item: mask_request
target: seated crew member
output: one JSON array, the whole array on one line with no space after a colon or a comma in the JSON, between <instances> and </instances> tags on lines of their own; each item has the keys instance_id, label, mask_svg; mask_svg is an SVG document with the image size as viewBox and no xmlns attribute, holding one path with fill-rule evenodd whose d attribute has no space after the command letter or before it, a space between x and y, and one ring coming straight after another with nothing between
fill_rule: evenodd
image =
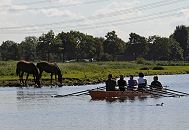
<instances>
[{"instance_id":1,"label":"seated crew member","mask_svg":"<svg viewBox=\"0 0 189 130\"><path fill-rule=\"evenodd\" d=\"M155 80L151 82L150 88L153 89L153 88L158 89L162 89L163 88L162 84L158 81L158 76L154 76L153 79Z\"/></svg>"},{"instance_id":2,"label":"seated crew member","mask_svg":"<svg viewBox=\"0 0 189 130\"><path fill-rule=\"evenodd\" d=\"M124 76L122 75L120 75L120 78L117 83L118 83L119 89L121 91L125 91L125 86L127 86L127 82L124 80Z\"/></svg>"},{"instance_id":3,"label":"seated crew member","mask_svg":"<svg viewBox=\"0 0 189 130\"><path fill-rule=\"evenodd\" d=\"M146 89L147 81L145 78L144 80L144 74L143 73L139 73L138 84L138 90L144 90L145 87Z\"/></svg>"},{"instance_id":4,"label":"seated crew member","mask_svg":"<svg viewBox=\"0 0 189 130\"><path fill-rule=\"evenodd\" d=\"M105 83L106 85L106 91L115 91L116 89L115 90L116 82L116 81L112 79L112 74L110 74L109 73L108 78Z\"/></svg>"},{"instance_id":5,"label":"seated crew member","mask_svg":"<svg viewBox=\"0 0 189 130\"><path fill-rule=\"evenodd\" d=\"M130 79L128 81L128 88L126 89L131 90L132 90L136 87L133 87L137 85L137 81L133 79L133 75L130 75Z\"/></svg>"}]
</instances>

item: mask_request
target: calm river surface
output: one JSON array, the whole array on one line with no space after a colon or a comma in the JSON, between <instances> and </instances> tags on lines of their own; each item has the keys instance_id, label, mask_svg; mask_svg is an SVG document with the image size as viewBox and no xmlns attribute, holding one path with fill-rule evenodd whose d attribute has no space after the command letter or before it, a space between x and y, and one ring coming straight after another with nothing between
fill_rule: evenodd
<instances>
[{"instance_id":1,"label":"calm river surface","mask_svg":"<svg viewBox=\"0 0 189 130\"><path fill-rule=\"evenodd\" d=\"M85 90L86 89L95 88L99 86L103 86L105 84L98 84L100 85L79 86L67 87L67 86L59 88L42 87L41 89L32 88L16 88L0 87L0 129L3 130L128 130L173 130L189 130L189 96L177 98L168 97L154 98L139 99L125 100L124 101L118 100L111 102L103 100L101 101L91 101L90 96L69 97L59 98L51 98L51 95L56 94L65 94L73 92ZM159 77L160 82L161 81L163 85L168 85L170 89L173 89L189 93L189 75L164 75ZM152 76L146 76L149 84L152 80ZM157 106L155 105L163 102L165 106Z\"/></svg>"}]
</instances>

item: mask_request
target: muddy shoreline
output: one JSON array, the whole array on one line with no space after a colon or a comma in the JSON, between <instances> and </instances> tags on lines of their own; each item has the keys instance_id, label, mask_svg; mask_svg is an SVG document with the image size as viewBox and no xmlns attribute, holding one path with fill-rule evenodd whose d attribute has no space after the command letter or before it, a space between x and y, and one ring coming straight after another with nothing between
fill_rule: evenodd
<instances>
[{"instance_id":1,"label":"muddy shoreline","mask_svg":"<svg viewBox=\"0 0 189 130\"><path fill-rule=\"evenodd\" d=\"M103 83L104 81L105 80L90 81L89 79L83 80L76 78L63 78L63 83L61 84L57 81L53 81L52 85L50 82L50 79L45 79L41 80L41 87L46 86L60 86L58 87L67 86L74 86L87 85L94 84ZM27 85L24 85L20 84L19 79L17 80L6 80L0 81L0 87L15 87L30 86L35 86L35 84L33 80L29 80L27 81Z\"/></svg>"}]
</instances>

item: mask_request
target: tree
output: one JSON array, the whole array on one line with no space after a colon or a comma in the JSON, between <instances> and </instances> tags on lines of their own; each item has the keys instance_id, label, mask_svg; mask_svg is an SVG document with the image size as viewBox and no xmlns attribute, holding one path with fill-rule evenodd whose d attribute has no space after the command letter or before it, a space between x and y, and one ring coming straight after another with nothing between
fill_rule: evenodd
<instances>
[{"instance_id":1,"label":"tree","mask_svg":"<svg viewBox=\"0 0 189 130\"><path fill-rule=\"evenodd\" d=\"M123 53L124 52L125 42L119 38L117 37L119 36L117 36L115 31L111 31L113 32L108 32L106 36L105 36L106 38L104 42L104 52L109 54L113 56L113 60L115 60L115 56Z\"/></svg>"},{"instance_id":2,"label":"tree","mask_svg":"<svg viewBox=\"0 0 189 130\"><path fill-rule=\"evenodd\" d=\"M129 41L126 46L127 46L126 52L125 52L127 56L128 59L136 60L134 59L139 58L146 58L149 50L149 46L146 38L134 33L131 33L130 36Z\"/></svg>"},{"instance_id":3,"label":"tree","mask_svg":"<svg viewBox=\"0 0 189 130\"><path fill-rule=\"evenodd\" d=\"M180 45L175 39L171 38L170 37L169 42L171 45L171 56L170 56L172 60L183 60L184 58L183 54L184 50L180 47Z\"/></svg>"},{"instance_id":4,"label":"tree","mask_svg":"<svg viewBox=\"0 0 189 130\"><path fill-rule=\"evenodd\" d=\"M150 60L182 60L183 58L183 50L179 45L179 43L174 40L175 39L162 37L157 36L153 36L148 38L150 39L148 40L150 44L149 57Z\"/></svg>"},{"instance_id":5,"label":"tree","mask_svg":"<svg viewBox=\"0 0 189 130\"><path fill-rule=\"evenodd\" d=\"M19 45L19 47L21 51L20 54L21 52L21 57L22 57L26 60L34 60L36 56L36 48L38 40L37 37L31 36L27 37L26 37L24 41L22 41Z\"/></svg>"},{"instance_id":6,"label":"tree","mask_svg":"<svg viewBox=\"0 0 189 130\"><path fill-rule=\"evenodd\" d=\"M81 33L78 31L70 31L69 36L70 34L72 38L73 37L75 47L76 51L75 50L76 54L76 59L79 60L77 59L91 58L95 57L96 52L96 48L95 41L93 37L93 36Z\"/></svg>"},{"instance_id":7,"label":"tree","mask_svg":"<svg viewBox=\"0 0 189 130\"><path fill-rule=\"evenodd\" d=\"M96 50L96 54L95 58L98 60L100 60L102 57L104 52L103 48L104 38L100 37L100 38L97 37L93 40L95 40Z\"/></svg>"},{"instance_id":8,"label":"tree","mask_svg":"<svg viewBox=\"0 0 189 130\"><path fill-rule=\"evenodd\" d=\"M13 41L6 40L8 41L3 42L1 46L1 54L2 60L18 60L20 58L18 48L18 44Z\"/></svg>"},{"instance_id":9,"label":"tree","mask_svg":"<svg viewBox=\"0 0 189 130\"><path fill-rule=\"evenodd\" d=\"M94 36L86 35L82 38L82 39L80 43L80 54L82 59L85 58L90 59L95 57L96 52L96 48L95 41L93 37Z\"/></svg>"},{"instance_id":10,"label":"tree","mask_svg":"<svg viewBox=\"0 0 189 130\"><path fill-rule=\"evenodd\" d=\"M177 26L172 36L170 37L172 37L179 43L181 47L184 51L184 54L183 54L185 61L187 59L188 55L189 42L188 41L188 32L187 28L183 25L179 26Z\"/></svg>"},{"instance_id":11,"label":"tree","mask_svg":"<svg viewBox=\"0 0 189 130\"><path fill-rule=\"evenodd\" d=\"M49 62L50 58L50 55L51 51L50 44L52 44L54 39L54 35L55 36L53 31L51 30L46 34L42 34L39 38L39 39L36 49L37 49L37 53L39 57L40 58L44 60L48 60Z\"/></svg>"},{"instance_id":12,"label":"tree","mask_svg":"<svg viewBox=\"0 0 189 130\"><path fill-rule=\"evenodd\" d=\"M77 49L76 50L77 46L76 40L73 34L69 32L65 33L66 32L62 32L58 34L57 37L57 38L61 40L60 47L62 48L63 60L63 61L67 59L67 60L74 59L76 57Z\"/></svg>"}]
</instances>

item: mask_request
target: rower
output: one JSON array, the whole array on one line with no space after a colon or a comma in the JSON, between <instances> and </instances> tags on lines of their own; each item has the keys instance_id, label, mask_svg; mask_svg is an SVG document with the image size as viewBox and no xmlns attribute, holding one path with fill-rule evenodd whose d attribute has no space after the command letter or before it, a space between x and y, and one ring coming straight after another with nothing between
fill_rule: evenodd
<instances>
[{"instance_id":1,"label":"rower","mask_svg":"<svg viewBox=\"0 0 189 130\"><path fill-rule=\"evenodd\" d=\"M115 90L116 82L116 81L112 79L112 74L110 74L109 73L108 78L105 83L106 85L106 91L115 91L116 89Z\"/></svg>"},{"instance_id":2,"label":"rower","mask_svg":"<svg viewBox=\"0 0 189 130\"><path fill-rule=\"evenodd\" d=\"M158 76L154 76L153 79L155 80L151 82L150 88L152 89L156 88L154 89L160 89L160 90L164 87L162 85L158 80Z\"/></svg>"},{"instance_id":3,"label":"rower","mask_svg":"<svg viewBox=\"0 0 189 130\"><path fill-rule=\"evenodd\" d=\"M128 81L128 85L127 89L130 90L134 90L135 87L133 87L137 85L137 81L133 79L133 75L130 75L130 79Z\"/></svg>"},{"instance_id":4,"label":"rower","mask_svg":"<svg viewBox=\"0 0 189 130\"><path fill-rule=\"evenodd\" d=\"M119 89L121 91L125 91L125 86L127 86L127 82L124 80L124 76L122 75L120 75L120 78L117 83L118 83Z\"/></svg>"},{"instance_id":5,"label":"rower","mask_svg":"<svg viewBox=\"0 0 189 130\"><path fill-rule=\"evenodd\" d=\"M138 90L144 90L145 89L147 84L147 80L145 79L144 78L144 74L143 73L139 73L138 84Z\"/></svg>"}]
</instances>

